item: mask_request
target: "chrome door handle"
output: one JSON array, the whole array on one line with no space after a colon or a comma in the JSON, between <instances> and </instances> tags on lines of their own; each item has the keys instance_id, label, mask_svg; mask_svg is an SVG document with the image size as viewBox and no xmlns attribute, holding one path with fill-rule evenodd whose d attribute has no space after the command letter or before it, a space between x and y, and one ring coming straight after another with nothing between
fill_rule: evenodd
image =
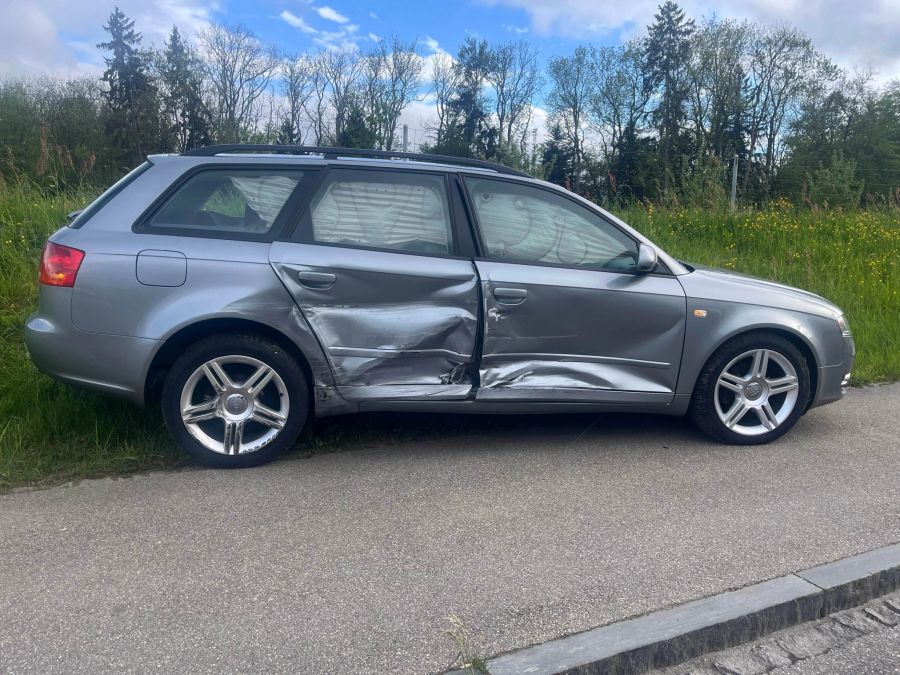
<instances>
[{"instance_id":1,"label":"chrome door handle","mask_svg":"<svg viewBox=\"0 0 900 675\"><path fill-rule=\"evenodd\" d=\"M527 298L527 290L518 288L513 288L497 287L493 289L493 294L496 300L503 304L520 304Z\"/></svg>"},{"instance_id":2,"label":"chrome door handle","mask_svg":"<svg viewBox=\"0 0 900 675\"><path fill-rule=\"evenodd\" d=\"M297 273L297 277L301 285L311 289L326 290L331 288L336 283L336 275L332 273L328 273L307 271L301 271Z\"/></svg>"}]
</instances>

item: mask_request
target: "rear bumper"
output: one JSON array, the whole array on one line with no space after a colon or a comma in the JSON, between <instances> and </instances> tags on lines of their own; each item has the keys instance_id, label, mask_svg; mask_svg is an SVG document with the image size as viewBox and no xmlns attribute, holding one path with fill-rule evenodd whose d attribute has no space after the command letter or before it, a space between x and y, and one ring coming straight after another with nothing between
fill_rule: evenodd
<instances>
[{"instance_id":1,"label":"rear bumper","mask_svg":"<svg viewBox=\"0 0 900 675\"><path fill-rule=\"evenodd\" d=\"M71 385L125 398L138 405L144 405L145 376L153 355L158 345L158 340L81 332L72 324L70 316L71 289L41 287L41 311L31 315L25 325L24 338L30 357L39 370L56 379Z\"/></svg>"},{"instance_id":2,"label":"rear bumper","mask_svg":"<svg viewBox=\"0 0 900 675\"><path fill-rule=\"evenodd\" d=\"M816 396L810 407L814 407L827 404L841 399L849 387L856 351L853 336L845 336L843 340L844 350L843 361L836 365L818 367L818 384Z\"/></svg>"}]
</instances>

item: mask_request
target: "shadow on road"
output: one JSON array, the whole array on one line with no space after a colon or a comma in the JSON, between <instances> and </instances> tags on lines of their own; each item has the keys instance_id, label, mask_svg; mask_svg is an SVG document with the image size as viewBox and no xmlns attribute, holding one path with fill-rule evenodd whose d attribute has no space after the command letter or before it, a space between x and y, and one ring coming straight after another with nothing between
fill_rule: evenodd
<instances>
[{"instance_id":1,"label":"shadow on road","mask_svg":"<svg viewBox=\"0 0 900 675\"><path fill-rule=\"evenodd\" d=\"M701 442L705 439L685 418L629 413L516 414L386 413L366 413L326 418L313 421L300 438L289 458L300 458L318 454L351 450L385 444L398 444L443 439L456 439L463 447L470 448L470 443L490 442L492 438L506 441L539 439L543 442L569 443L603 438L607 440L614 438L630 444L640 444L641 437L652 438L668 437L674 441Z\"/></svg>"}]
</instances>

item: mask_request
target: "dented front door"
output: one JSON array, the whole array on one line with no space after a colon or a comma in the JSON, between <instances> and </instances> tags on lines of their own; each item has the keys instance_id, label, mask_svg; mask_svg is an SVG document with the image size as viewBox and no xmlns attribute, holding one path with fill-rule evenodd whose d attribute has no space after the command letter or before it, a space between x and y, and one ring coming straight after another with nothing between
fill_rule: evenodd
<instances>
[{"instance_id":1,"label":"dented front door","mask_svg":"<svg viewBox=\"0 0 900 675\"><path fill-rule=\"evenodd\" d=\"M674 395L684 337L686 297L676 278L659 275L640 275L483 261L476 264L483 283L485 318L484 341L478 398L620 402L669 402Z\"/></svg>"}]
</instances>

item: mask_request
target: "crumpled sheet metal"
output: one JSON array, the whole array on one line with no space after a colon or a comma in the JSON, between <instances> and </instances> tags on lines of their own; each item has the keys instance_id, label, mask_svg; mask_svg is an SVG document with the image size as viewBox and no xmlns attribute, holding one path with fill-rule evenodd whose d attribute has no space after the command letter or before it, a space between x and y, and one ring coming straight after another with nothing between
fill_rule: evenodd
<instances>
[{"instance_id":1,"label":"crumpled sheet metal","mask_svg":"<svg viewBox=\"0 0 900 675\"><path fill-rule=\"evenodd\" d=\"M635 363L619 362L580 361L575 357L562 358L553 354L526 354L488 359L482 362L481 375L481 386L485 388L543 388L550 389L583 388L587 390L616 389L624 384L626 389L631 391L662 392L671 391L658 381L658 374L654 377L654 372L659 370L658 366L639 366ZM664 368L669 364L659 364Z\"/></svg>"},{"instance_id":2,"label":"crumpled sheet metal","mask_svg":"<svg viewBox=\"0 0 900 675\"><path fill-rule=\"evenodd\" d=\"M632 293L629 287L613 290L598 286L578 286L585 278L583 273L573 274L569 284L536 283L540 278L515 281L489 278L496 267L478 264L483 276L488 277L483 286L485 320L483 354L480 366L480 388L485 389L571 389L631 391L653 393L675 392L685 328L685 301L682 293L673 293L663 281L646 278L633 283L650 292ZM502 285L527 290L527 298L520 304L502 304L493 296L493 289Z\"/></svg>"},{"instance_id":3,"label":"crumpled sheet metal","mask_svg":"<svg viewBox=\"0 0 900 675\"><path fill-rule=\"evenodd\" d=\"M444 275L397 272L363 269L331 269L338 279L332 288L319 290L305 287L296 281L296 269L315 269L308 266L280 265L279 273L298 302L304 316L323 347L342 395L353 400L365 400L378 394L393 397L391 386L413 398L465 395L472 387L468 372L473 360L477 333L478 291L476 273L468 261L440 260L435 266L445 266Z\"/></svg>"}]
</instances>

